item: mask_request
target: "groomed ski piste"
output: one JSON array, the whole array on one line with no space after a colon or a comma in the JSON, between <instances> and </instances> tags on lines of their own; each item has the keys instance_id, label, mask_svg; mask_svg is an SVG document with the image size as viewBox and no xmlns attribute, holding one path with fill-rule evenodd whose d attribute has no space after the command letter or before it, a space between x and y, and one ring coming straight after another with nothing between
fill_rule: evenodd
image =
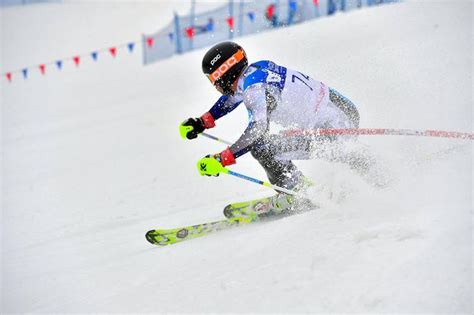
<instances>
[{"instance_id":1,"label":"groomed ski piste","mask_svg":"<svg viewBox=\"0 0 474 315\"><path fill-rule=\"evenodd\" d=\"M138 54L123 53L115 59L105 56L101 62L84 61L77 70L72 64L59 72L53 69L44 76L32 73L27 81L19 78L9 83L2 77L1 90L2 116L2 314L12 313L262 313L425 313L472 314L472 146L471 141L422 137L362 136L358 140L376 154L390 185L376 189L343 165L316 160L295 162L320 189L311 196L322 205L318 210L276 220L223 231L166 247L152 246L143 237L148 229L175 227L221 219L225 204L274 194L270 189L225 175L215 178L199 177L195 162L204 155L221 151L225 146L202 137L190 142L180 138L177 125L186 118L202 115L219 96L199 70L205 48L144 67ZM473 3L465 1L408 1L343 13L287 28L235 39L245 48L251 61L266 59L303 71L333 87L355 102L361 114L361 127L427 129L472 132L472 38ZM167 24L170 16L142 4L117 4L67 3L2 8L2 72L137 38L138 32ZM217 127L208 132L234 142L247 125L247 114L242 104L235 112L217 122ZM248 154L231 169L257 178L266 179L261 167ZM185 0L174 5L188 8Z\"/></svg>"}]
</instances>

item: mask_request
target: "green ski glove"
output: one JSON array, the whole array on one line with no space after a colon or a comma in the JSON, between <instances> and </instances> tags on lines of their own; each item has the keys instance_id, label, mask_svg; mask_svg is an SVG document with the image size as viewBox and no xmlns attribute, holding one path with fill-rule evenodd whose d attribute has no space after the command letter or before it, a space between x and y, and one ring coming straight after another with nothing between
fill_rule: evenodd
<instances>
[{"instance_id":1,"label":"green ski glove","mask_svg":"<svg viewBox=\"0 0 474 315\"><path fill-rule=\"evenodd\" d=\"M201 176L217 176L222 172L226 173L229 171L213 156L208 155L198 161L197 166L199 172Z\"/></svg>"},{"instance_id":2,"label":"green ski glove","mask_svg":"<svg viewBox=\"0 0 474 315\"><path fill-rule=\"evenodd\" d=\"M205 129L204 121L200 118L188 118L188 119L181 123L179 128L181 136L184 138L193 139L197 138L198 134L202 133Z\"/></svg>"}]
</instances>

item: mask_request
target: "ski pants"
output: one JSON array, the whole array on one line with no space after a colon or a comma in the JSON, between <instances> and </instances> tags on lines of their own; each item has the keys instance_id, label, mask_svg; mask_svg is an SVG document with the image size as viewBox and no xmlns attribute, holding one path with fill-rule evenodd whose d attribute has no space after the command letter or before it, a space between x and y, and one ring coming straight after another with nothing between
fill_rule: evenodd
<instances>
[{"instance_id":1,"label":"ski pants","mask_svg":"<svg viewBox=\"0 0 474 315\"><path fill-rule=\"evenodd\" d=\"M288 137L280 135L274 135L266 134L259 139L252 145L251 152L252 156L257 160L264 169L270 182L275 185L289 189L299 188L297 186L302 184L303 176L291 160L301 160L315 158L322 158L331 161L345 162L350 164L353 163L355 167L359 167L361 162L353 159L346 159L347 154L341 153L340 146L338 138L334 136L328 137L302 136L294 137ZM347 116L348 121L347 125L351 128L358 128L359 124L359 114L355 106L351 101L334 90L330 88L330 101L335 105Z\"/></svg>"}]
</instances>

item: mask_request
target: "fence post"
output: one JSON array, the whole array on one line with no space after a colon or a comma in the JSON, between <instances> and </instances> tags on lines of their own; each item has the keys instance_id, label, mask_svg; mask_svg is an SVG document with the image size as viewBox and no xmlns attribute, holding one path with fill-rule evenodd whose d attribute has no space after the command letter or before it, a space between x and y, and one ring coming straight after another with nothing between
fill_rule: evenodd
<instances>
[{"instance_id":1,"label":"fence post","mask_svg":"<svg viewBox=\"0 0 474 315\"><path fill-rule=\"evenodd\" d=\"M195 11L196 1L194 0L190 0L192 1L191 4L190 21L190 26L194 33L195 19ZM193 50L193 42L194 36L191 36L190 41L190 50Z\"/></svg>"},{"instance_id":2,"label":"fence post","mask_svg":"<svg viewBox=\"0 0 474 315\"><path fill-rule=\"evenodd\" d=\"M281 20L280 13L280 0L277 0L276 3L275 11L274 13L276 17L275 23L276 24L272 26L276 27L279 26L280 23L278 22Z\"/></svg>"},{"instance_id":3,"label":"fence post","mask_svg":"<svg viewBox=\"0 0 474 315\"><path fill-rule=\"evenodd\" d=\"M306 14L311 14L309 13L313 11L309 9L308 8L308 0L303 0L302 7L301 11L302 21L303 22L311 18Z\"/></svg>"},{"instance_id":4,"label":"fence post","mask_svg":"<svg viewBox=\"0 0 474 315\"><path fill-rule=\"evenodd\" d=\"M292 0L288 0L287 5L287 14L288 14L286 23L288 26L291 25L292 19L292 11L291 13L292 7L291 9L292 4Z\"/></svg>"},{"instance_id":5,"label":"fence post","mask_svg":"<svg viewBox=\"0 0 474 315\"><path fill-rule=\"evenodd\" d=\"M147 52L148 46L147 48L146 37L143 33L142 35L142 49L143 59L143 63L144 65L148 64Z\"/></svg>"},{"instance_id":6,"label":"fence post","mask_svg":"<svg viewBox=\"0 0 474 315\"><path fill-rule=\"evenodd\" d=\"M319 1L322 1L320 0L313 0L314 16L314 18L316 18L320 17L319 5Z\"/></svg>"},{"instance_id":7,"label":"fence post","mask_svg":"<svg viewBox=\"0 0 474 315\"><path fill-rule=\"evenodd\" d=\"M238 32L239 36L242 36L243 34L243 24L244 6L244 0L240 0L239 11L239 20L238 25L239 23Z\"/></svg>"},{"instance_id":8,"label":"fence post","mask_svg":"<svg viewBox=\"0 0 474 315\"><path fill-rule=\"evenodd\" d=\"M175 11L174 16L174 20L176 43L176 51L179 55L180 54L184 51L182 51L181 34L181 30L180 28L179 17L178 15Z\"/></svg>"},{"instance_id":9,"label":"fence post","mask_svg":"<svg viewBox=\"0 0 474 315\"><path fill-rule=\"evenodd\" d=\"M337 8L335 1L336 0L328 0L328 3L327 14L330 15L334 14L336 12Z\"/></svg>"},{"instance_id":10,"label":"fence post","mask_svg":"<svg viewBox=\"0 0 474 315\"><path fill-rule=\"evenodd\" d=\"M233 19L234 19L233 8L233 0L229 0L229 17ZM229 26L229 39L233 39L233 27L230 27L230 24Z\"/></svg>"}]
</instances>

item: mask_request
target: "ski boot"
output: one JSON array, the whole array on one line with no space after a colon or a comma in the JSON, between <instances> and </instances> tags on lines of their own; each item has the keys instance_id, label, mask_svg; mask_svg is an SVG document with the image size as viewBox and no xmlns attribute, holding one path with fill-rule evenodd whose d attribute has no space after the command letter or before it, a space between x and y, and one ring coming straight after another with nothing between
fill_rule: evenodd
<instances>
[{"instance_id":1,"label":"ski boot","mask_svg":"<svg viewBox=\"0 0 474 315\"><path fill-rule=\"evenodd\" d=\"M269 202L266 204L259 205L259 208L253 207L260 217L263 217L269 215L276 215L301 211L314 208L316 206L309 199L304 196L309 188L314 185L310 179L303 177L300 183L292 189L298 194L296 195L292 195L284 193L278 193L278 194L268 198Z\"/></svg>"},{"instance_id":2,"label":"ski boot","mask_svg":"<svg viewBox=\"0 0 474 315\"><path fill-rule=\"evenodd\" d=\"M308 198L303 197L307 189L314 185L308 178L303 178L302 182L294 189L299 195L291 195L284 193L279 193L273 196L247 201L234 203L227 205L224 209L224 215L228 218L233 218L238 216L247 218L253 221L261 217L266 217L272 215L276 215L288 212L314 208L315 206Z\"/></svg>"},{"instance_id":3,"label":"ski boot","mask_svg":"<svg viewBox=\"0 0 474 315\"><path fill-rule=\"evenodd\" d=\"M294 200L294 196L282 193L272 196L258 199L250 201L228 204L224 209L224 215L228 218L243 217L253 221L257 220L260 218L282 213L286 210L290 208Z\"/></svg>"}]
</instances>

